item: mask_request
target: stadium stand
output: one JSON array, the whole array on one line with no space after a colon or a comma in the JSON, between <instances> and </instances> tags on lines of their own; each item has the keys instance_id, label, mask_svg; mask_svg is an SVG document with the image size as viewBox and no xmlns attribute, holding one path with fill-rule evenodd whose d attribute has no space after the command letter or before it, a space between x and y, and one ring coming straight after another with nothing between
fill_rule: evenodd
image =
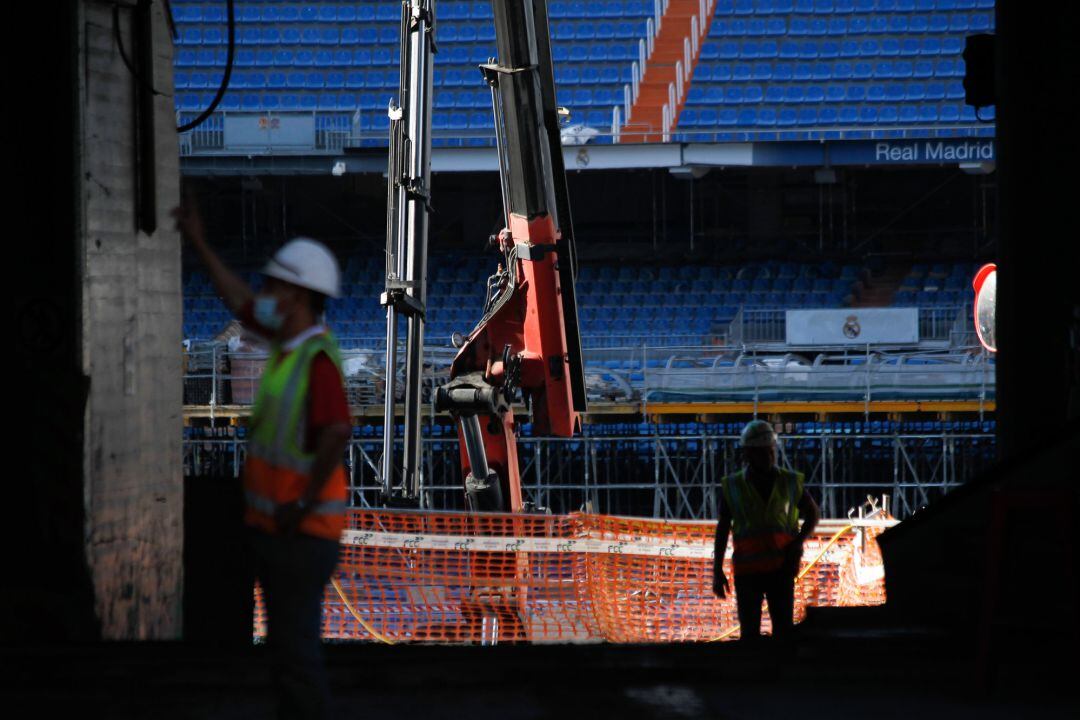
<instances>
[{"instance_id":1,"label":"stadium stand","mask_svg":"<svg viewBox=\"0 0 1080 720\"><path fill-rule=\"evenodd\" d=\"M400 4L395 2L284 4L266 2L238 5L235 73L222 107L226 111L306 110L320 113L324 126L348 130L355 119L359 133L385 134L388 128L386 105L397 92L399 81L397 67ZM632 81L631 71L654 4L645 0L622 2L553 2L550 14L560 102L574 109L576 118L591 125L611 128L613 106L623 102L623 87ZM432 119L436 145L490 145L493 133L490 95L476 67L496 54L490 2L456 2L438 4L435 111ZM226 57L227 40L223 14L217 5L186 2L173 4L180 35L176 58L177 110L192 113L208 105L220 82ZM385 144L385 136L368 144Z\"/></svg>"},{"instance_id":2,"label":"stadium stand","mask_svg":"<svg viewBox=\"0 0 1080 720\"><path fill-rule=\"evenodd\" d=\"M869 272L857 264L840 265L827 261L818 263L764 262L734 266L669 265L660 267L597 265L583 265L578 276L579 317L585 348L631 347L649 344L708 346L718 343L740 311L756 312L758 317L778 324L775 334L782 338L784 309L844 307L854 303ZM482 256L461 257L435 254L431 262L427 335L432 345L445 346L453 331L467 332L482 314L483 288L490 269L489 259ZM376 299L382 290L382 267L378 258L352 257L344 265L346 296L328 305L328 320L346 349L383 347L386 321ZM974 273L974 263L914 264L892 299L892 307L920 307L932 322L936 315L948 323L973 300L969 279ZM184 284L184 338L195 340L214 338L232 318L215 293L204 272L191 272Z\"/></svg>"},{"instance_id":3,"label":"stadium stand","mask_svg":"<svg viewBox=\"0 0 1080 720\"><path fill-rule=\"evenodd\" d=\"M993 135L992 126L977 127L974 109L963 104L964 35L994 30L993 0L718 0L708 36L702 47L677 125L676 140L814 139L970 135ZM980 114L983 120L993 120L993 107Z\"/></svg>"},{"instance_id":4,"label":"stadium stand","mask_svg":"<svg viewBox=\"0 0 1080 720\"><path fill-rule=\"evenodd\" d=\"M579 274L578 291L583 335L592 343L638 342L642 339L679 337L692 345L708 341L710 334L731 321L741 307L768 308L840 307L851 303L864 270L856 265L840 265L827 261L819 264L753 263L736 267L692 265L653 267L583 265ZM435 256L430 263L428 337L447 339L453 331L466 331L481 316L484 282L491 269L488 257ZM376 301L382 289L382 267L378 258L353 257L345 265L346 296L330 304L327 318L347 347L377 347L385 332L385 322ZM203 272L193 272L186 280L184 336L193 339L213 338L231 319ZM619 308L618 318L613 317L612 308Z\"/></svg>"},{"instance_id":5,"label":"stadium stand","mask_svg":"<svg viewBox=\"0 0 1080 720\"><path fill-rule=\"evenodd\" d=\"M963 104L963 37L968 33L994 31L993 0L718 0L708 35L702 45L678 119L674 141L722 141L993 135L993 126L979 123L972 108ZM397 90L398 2L300 4L268 2L238 4L235 65L231 86L220 107L225 112L303 111L317 114L320 130L354 134L362 145L383 146L388 125L385 107ZM644 0L594 2L551 2L549 8L559 102L572 110L574 120L603 131L593 142L609 142L614 107L625 107L653 26L654 3ZM494 140L489 96L475 67L496 54L489 2L458 1L438 4L434 144L448 146L489 146ZM190 115L208 106L221 80L227 54L227 32L221 4L183 1L172 4L179 34L175 63L176 109ZM983 121L993 120L993 107L980 114Z\"/></svg>"}]
</instances>

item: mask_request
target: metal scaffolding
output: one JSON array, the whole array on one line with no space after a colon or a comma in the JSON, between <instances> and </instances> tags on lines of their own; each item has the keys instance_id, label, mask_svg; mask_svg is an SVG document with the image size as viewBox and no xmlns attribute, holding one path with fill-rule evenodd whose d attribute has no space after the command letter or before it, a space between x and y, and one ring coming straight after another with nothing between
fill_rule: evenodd
<instances>
[{"instance_id":1,"label":"metal scaffolding","mask_svg":"<svg viewBox=\"0 0 1080 720\"><path fill-rule=\"evenodd\" d=\"M667 519L715 519L721 478L740 467L738 437L714 435L679 436L653 435L565 438L521 438L520 445L522 487L527 508L560 514L577 511ZM895 517L906 518L942 495L976 476L995 461L995 438L988 433L852 434L782 435L780 461L784 466L805 473L806 484L827 517L842 517L848 508L860 505L869 496L890 495ZM422 443L422 464L427 470L423 487L424 506L436 510L465 510L457 439L425 438ZM184 441L184 466L187 476L237 477L243 464L245 443L240 439L217 437ZM380 507L382 439L376 438L351 441L346 455L353 507Z\"/></svg>"}]
</instances>

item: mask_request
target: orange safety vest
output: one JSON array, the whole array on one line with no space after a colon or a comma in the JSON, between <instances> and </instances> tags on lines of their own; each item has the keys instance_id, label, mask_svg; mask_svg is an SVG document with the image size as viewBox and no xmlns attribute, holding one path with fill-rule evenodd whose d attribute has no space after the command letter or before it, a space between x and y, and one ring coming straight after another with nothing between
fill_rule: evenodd
<instances>
[{"instance_id":1,"label":"orange safety vest","mask_svg":"<svg viewBox=\"0 0 1080 720\"><path fill-rule=\"evenodd\" d=\"M722 478L723 497L732 519L733 549L733 567L736 574L766 573L782 569L785 558L784 549L794 541L798 533L798 505L803 493L804 476L800 473L779 468L769 499L763 499L749 481L745 469Z\"/></svg>"},{"instance_id":2,"label":"orange safety vest","mask_svg":"<svg viewBox=\"0 0 1080 720\"><path fill-rule=\"evenodd\" d=\"M341 362L337 344L328 331L307 339L284 357L279 346L273 348L260 382L252 415L243 482L246 503L245 523L271 533L278 532L274 518L277 507L299 500L311 482L311 471L315 455L304 450L308 392L311 365L318 352L326 352L340 372ZM347 487L344 465L338 463L298 526L301 533L338 541L345 526Z\"/></svg>"}]
</instances>

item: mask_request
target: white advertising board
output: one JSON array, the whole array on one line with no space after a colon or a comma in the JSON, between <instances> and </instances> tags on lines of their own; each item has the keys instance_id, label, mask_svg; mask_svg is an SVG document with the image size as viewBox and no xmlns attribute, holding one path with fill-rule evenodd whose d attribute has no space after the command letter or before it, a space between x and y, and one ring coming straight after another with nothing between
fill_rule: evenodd
<instances>
[{"instance_id":1,"label":"white advertising board","mask_svg":"<svg viewBox=\"0 0 1080 720\"><path fill-rule=\"evenodd\" d=\"M832 309L786 310L786 342L791 345L894 344L917 343L919 339L918 308L840 308Z\"/></svg>"}]
</instances>

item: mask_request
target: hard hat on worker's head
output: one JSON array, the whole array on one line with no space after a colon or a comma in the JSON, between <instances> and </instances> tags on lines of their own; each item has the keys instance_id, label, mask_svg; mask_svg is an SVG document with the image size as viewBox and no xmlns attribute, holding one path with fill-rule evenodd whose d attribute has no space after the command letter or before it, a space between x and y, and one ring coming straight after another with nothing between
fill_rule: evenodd
<instances>
[{"instance_id":1,"label":"hard hat on worker's head","mask_svg":"<svg viewBox=\"0 0 1080 720\"><path fill-rule=\"evenodd\" d=\"M772 425L764 420L754 420L747 423L741 434L741 446L745 448L750 447L774 447L777 443L777 437Z\"/></svg>"},{"instance_id":2,"label":"hard hat on worker's head","mask_svg":"<svg viewBox=\"0 0 1080 720\"><path fill-rule=\"evenodd\" d=\"M323 244L310 238L298 237L289 241L280 248L268 262L263 270L263 274L322 294L334 298L340 297L340 272L338 264L332 252Z\"/></svg>"}]
</instances>

